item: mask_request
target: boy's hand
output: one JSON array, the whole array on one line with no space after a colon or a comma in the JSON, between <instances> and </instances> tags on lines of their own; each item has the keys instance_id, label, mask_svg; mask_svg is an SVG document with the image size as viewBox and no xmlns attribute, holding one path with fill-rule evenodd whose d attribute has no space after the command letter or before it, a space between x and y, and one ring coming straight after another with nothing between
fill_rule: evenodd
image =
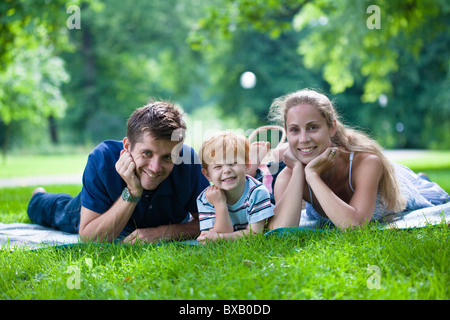
<instances>
[{"instance_id":1,"label":"boy's hand","mask_svg":"<svg viewBox=\"0 0 450 320\"><path fill-rule=\"evenodd\" d=\"M219 237L218 233L212 230L205 230L204 232L203 230L197 239L200 243L205 243L209 240L213 240L212 241L219 239Z\"/></svg>"},{"instance_id":2,"label":"boy's hand","mask_svg":"<svg viewBox=\"0 0 450 320\"><path fill-rule=\"evenodd\" d=\"M205 193L206 198L212 205L216 207L217 205L225 203L226 205L226 197L224 192L216 186L212 185L207 188L207 189Z\"/></svg>"},{"instance_id":3,"label":"boy's hand","mask_svg":"<svg viewBox=\"0 0 450 320\"><path fill-rule=\"evenodd\" d=\"M134 196L139 197L142 195L143 189L140 182L139 178L136 174L136 166L131 154L127 150L122 150L120 154L119 160L117 161L115 166L118 173L124 181L125 181L130 192Z\"/></svg>"}]
</instances>

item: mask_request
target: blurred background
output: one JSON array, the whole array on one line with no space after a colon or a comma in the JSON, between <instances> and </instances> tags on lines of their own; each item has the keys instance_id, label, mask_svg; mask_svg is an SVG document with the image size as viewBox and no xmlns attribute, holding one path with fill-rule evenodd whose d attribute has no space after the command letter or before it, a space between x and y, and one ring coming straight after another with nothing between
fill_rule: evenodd
<instances>
[{"instance_id":1,"label":"blurred background","mask_svg":"<svg viewBox=\"0 0 450 320\"><path fill-rule=\"evenodd\" d=\"M450 150L450 3L446 0L353 1L341 0L304 1L300 0L101 0L79 1L39 0L3 0L0 4L0 142L3 154L65 150L89 149L104 139L122 139L125 134L125 122L134 109L145 104L149 98L168 99L180 105L188 115L190 132L201 124L202 130L249 129L270 123L266 118L272 99L304 87L316 89L332 98L345 123L365 130L385 148L431 149ZM202 141L192 141L194 147Z\"/></svg>"}]
</instances>

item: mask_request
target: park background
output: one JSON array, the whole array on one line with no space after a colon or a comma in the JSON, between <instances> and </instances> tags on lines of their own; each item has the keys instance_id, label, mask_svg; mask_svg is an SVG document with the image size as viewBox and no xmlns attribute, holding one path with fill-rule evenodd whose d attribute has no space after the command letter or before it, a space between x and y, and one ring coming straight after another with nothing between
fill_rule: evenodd
<instances>
[{"instance_id":1,"label":"park background","mask_svg":"<svg viewBox=\"0 0 450 320\"><path fill-rule=\"evenodd\" d=\"M30 222L26 210L32 190L41 182L49 192L62 192L76 195L81 189L81 176L89 151L103 139L122 139L125 134L125 121L132 111L146 103L148 98L169 99L183 107L188 117L188 133L197 130L253 129L268 123L266 116L273 98L304 87L316 89L330 96L347 124L357 126L372 135L395 159L417 171L424 171L450 193L450 82L449 78L450 4L447 0L414 1L274 0L118 0L62 1L40 0L5 0L0 2L0 143L3 149L0 164L0 223ZM276 299L450 299L448 266L450 229L446 223L434 227L403 230L356 229L351 232L313 232L280 238L264 236L206 246L182 246L175 244L130 246L109 244L89 244L64 248L50 247L31 251L7 245L0 246L0 299ZM252 72L256 78L255 86L243 87L239 81L245 72ZM80 269L80 289L69 286L73 267ZM372 288L373 266L379 271L380 287ZM202 141L187 141L196 147ZM274 307L273 314L281 313Z\"/></svg>"},{"instance_id":2,"label":"park background","mask_svg":"<svg viewBox=\"0 0 450 320\"><path fill-rule=\"evenodd\" d=\"M188 115L189 124L188 133L201 121L204 130L246 129L256 128L269 122L266 118L270 104L274 98L302 88L313 88L331 96L346 124L357 126L370 134L385 148L431 149L450 150L450 63L449 2L444 0L422 1L369 1L231 0L100 1L30 1L8 0L0 3L0 141L5 162L8 154L71 153L80 150L85 153L103 139L122 139L125 134L125 121L134 109L145 104L149 98L168 99L180 105ZM248 88L242 86L240 79L246 71L255 75L256 83ZM196 148L201 141L190 142Z\"/></svg>"}]
</instances>

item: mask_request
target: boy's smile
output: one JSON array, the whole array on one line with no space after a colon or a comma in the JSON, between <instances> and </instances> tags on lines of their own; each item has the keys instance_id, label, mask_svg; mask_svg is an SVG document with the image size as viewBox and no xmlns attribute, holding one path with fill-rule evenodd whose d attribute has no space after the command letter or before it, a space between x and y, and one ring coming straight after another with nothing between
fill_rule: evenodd
<instances>
[{"instance_id":1,"label":"boy's smile","mask_svg":"<svg viewBox=\"0 0 450 320\"><path fill-rule=\"evenodd\" d=\"M227 198L227 203L234 204L238 200L242 194L244 190L245 186L245 178L248 166L240 163L224 164L213 163L209 165L207 169L202 169L203 174L207 177L210 182L211 182L220 189L224 191ZM237 198L235 202L234 200Z\"/></svg>"}]
</instances>

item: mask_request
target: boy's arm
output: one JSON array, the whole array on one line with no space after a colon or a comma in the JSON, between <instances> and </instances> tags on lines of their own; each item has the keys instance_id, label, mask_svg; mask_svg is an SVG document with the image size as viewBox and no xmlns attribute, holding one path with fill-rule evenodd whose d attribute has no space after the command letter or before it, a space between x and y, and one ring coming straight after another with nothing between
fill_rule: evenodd
<instances>
[{"instance_id":1,"label":"boy's arm","mask_svg":"<svg viewBox=\"0 0 450 320\"><path fill-rule=\"evenodd\" d=\"M234 229L230 218L228 208L226 204L227 203L220 203L215 206L215 221L212 230L218 233L228 233L233 232Z\"/></svg>"},{"instance_id":2,"label":"boy's arm","mask_svg":"<svg viewBox=\"0 0 450 320\"><path fill-rule=\"evenodd\" d=\"M233 226L229 214L228 208L226 202L226 198L224 192L216 186L212 185L207 188L205 195L207 200L214 206L215 216L215 220L214 225L212 229L216 232L221 233L226 233L233 232Z\"/></svg>"},{"instance_id":3,"label":"boy's arm","mask_svg":"<svg viewBox=\"0 0 450 320\"><path fill-rule=\"evenodd\" d=\"M199 225L198 214L191 213L192 217L190 221L184 223L165 225L163 225L151 228L139 228L134 231L123 240L123 243L131 243L154 242L168 241L173 240L178 241L195 238L199 233Z\"/></svg>"},{"instance_id":4,"label":"boy's arm","mask_svg":"<svg viewBox=\"0 0 450 320\"><path fill-rule=\"evenodd\" d=\"M243 236L258 233L262 233L264 229L265 224L265 220L262 220L255 223L248 225L246 229L232 232L224 233L215 232L213 228L207 231L202 231L200 235L197 239L200 242L205 242L208 240L214 241L220 239L231 240L235 240Z\"/></svg>"}]
</instances>

